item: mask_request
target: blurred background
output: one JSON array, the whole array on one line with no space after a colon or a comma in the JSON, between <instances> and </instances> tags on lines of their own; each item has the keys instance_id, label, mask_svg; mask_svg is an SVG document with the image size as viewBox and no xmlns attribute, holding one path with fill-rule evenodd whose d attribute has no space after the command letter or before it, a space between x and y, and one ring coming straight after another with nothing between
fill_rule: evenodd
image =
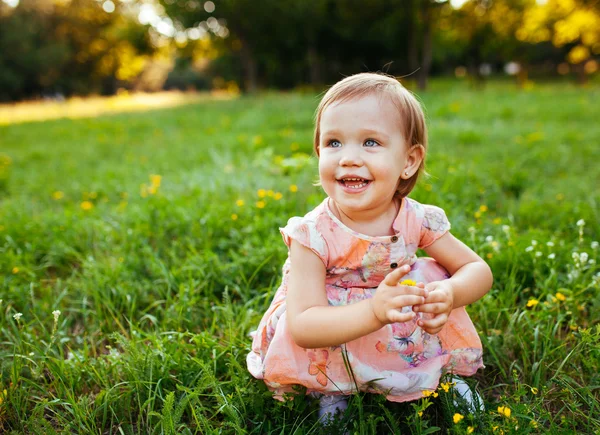
<instances>
[{"instance_id":1,"label":"blurred background","mask_svg":"<svg viewBox=\"0 0 600 435\"><path fill-rule=\"evenodd\" d=\"M593 0L260 0L0 0L0 101L46 98L59 100L75 95L111 95L121 91L208 90L251 93L261 89L319 89L338 80L343 76L362 71L384 71L396 76L408 76L419 89L426 89L430 77L449 76L472 81L474 86L483 85L489 77L512 79L518 86L526 86L532 80L550 80L559 78L581 84L596 80L600 56L600 1Z\"/></svg>"}]
</instances>

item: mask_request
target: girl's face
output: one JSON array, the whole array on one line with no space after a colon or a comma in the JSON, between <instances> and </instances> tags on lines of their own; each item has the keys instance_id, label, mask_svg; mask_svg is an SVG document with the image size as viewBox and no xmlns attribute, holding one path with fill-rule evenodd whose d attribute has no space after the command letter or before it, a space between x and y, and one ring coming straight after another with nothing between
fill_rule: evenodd
<instances>
[{"instance_id":1,"label":"girl's face","mask_svg":"<svg viewBox=\"0 0 600 435\"><path fill-rule=\"evenodd\" d=\"M374 216L388 211L401 177L407 179L416 172L422 159L422 152L418 146L409 151L403 137L401 121L395 105L384 97L370 95L361 98L332 104L325 109L321 115L319 149L319 173L321 185L327 194L344 213L369 212Z\"/></svg>"}]
</instances>

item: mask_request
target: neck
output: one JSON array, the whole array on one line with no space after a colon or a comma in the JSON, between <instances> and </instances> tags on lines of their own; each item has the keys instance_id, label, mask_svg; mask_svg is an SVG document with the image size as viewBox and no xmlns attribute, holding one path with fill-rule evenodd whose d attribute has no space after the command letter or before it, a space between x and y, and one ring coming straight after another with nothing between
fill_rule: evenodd
<instances>
[{"instance_id":1,"label":"neck","mask_svg":"<svg viewBox=\"0 0 600 435\"><path fill-rule=\"evenodd\" d=\"M395 232L392 227L393 223L397 216L399 211L401 199L393 198L388 207L381 209L362 210L358 211L341 209L333 200L330 200L331 208L338 219L345 225L351 229L365 235L372 236L380 236L393 235Z\"/></svg>"}]
</instances>

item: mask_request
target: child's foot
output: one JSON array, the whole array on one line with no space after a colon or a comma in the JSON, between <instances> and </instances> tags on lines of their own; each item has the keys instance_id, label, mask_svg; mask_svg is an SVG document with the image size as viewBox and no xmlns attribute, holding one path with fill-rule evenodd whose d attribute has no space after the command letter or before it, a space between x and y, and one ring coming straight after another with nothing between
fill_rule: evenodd
<instances>
[{"instance_id":1,"label":"child's foot","mask_svg":"<svg viewBox=\"0 0 600 435\"><path fill-rule=\"evenodd\" d=\"M319 422L327 423L334 419L335 415L338 413L342 413L346 410L347 406L347 401L344 396L336 395L323 395L319 400Z\"/></svg>"},{"instance_id":2,"label":"child's foot","mask_svg":"<svg viewBox=\"0 0 600 435\"><path fill-rule=\"evenodd\" d=\"M453 377L452 381L454 384L454 392L460 397L459 401L454 400L454 405L459 406L461 402L467 405L470 412L474 414L480 411L484 411L485 409L483 400L480 394L474 389L472 390L470 386L462 379L458 377Z\"/></svg>"}]
</instances>

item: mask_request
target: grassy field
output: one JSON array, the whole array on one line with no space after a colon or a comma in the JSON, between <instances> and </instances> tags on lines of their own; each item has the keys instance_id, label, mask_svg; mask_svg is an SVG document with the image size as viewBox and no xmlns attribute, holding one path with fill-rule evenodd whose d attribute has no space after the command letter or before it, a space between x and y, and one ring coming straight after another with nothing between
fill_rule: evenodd
<instances>
[{"instance_id":1,"label":"grassy field","mask_svg":"<svg viewBox=\"0 0 600 435\"><path fill-rule=\"evenodd\" d=\"M0 432L109 434L166 433L323 433L316 419L316 404L297 394L284 403L273 400L265 385L251 377L244 366L250 338L277 287L286 250L277 229L293 215L303 215L322 200L324 194L312 184L316 177L316 161L311 156L312 115L319 99L315 96L289 93L225 101L209 100L174 108L80 119L0 125ZM335 433L533 433L600 434L600 242L599 87L578 88L567 84L537 85L525 92L497 82L477 92L460 83L435 82L431 90L420 95L427 109L430 128L429 178L421 181L411 197L446 209L455 233L490 263L496 279L492 291L468 309L484 344L485 369L470 380L484 396L487 411L475 416L452 404L452 390L409 404L392 404L374 395L354 395L347 413L326 430Z\"/></svg>"}]
</instances>

